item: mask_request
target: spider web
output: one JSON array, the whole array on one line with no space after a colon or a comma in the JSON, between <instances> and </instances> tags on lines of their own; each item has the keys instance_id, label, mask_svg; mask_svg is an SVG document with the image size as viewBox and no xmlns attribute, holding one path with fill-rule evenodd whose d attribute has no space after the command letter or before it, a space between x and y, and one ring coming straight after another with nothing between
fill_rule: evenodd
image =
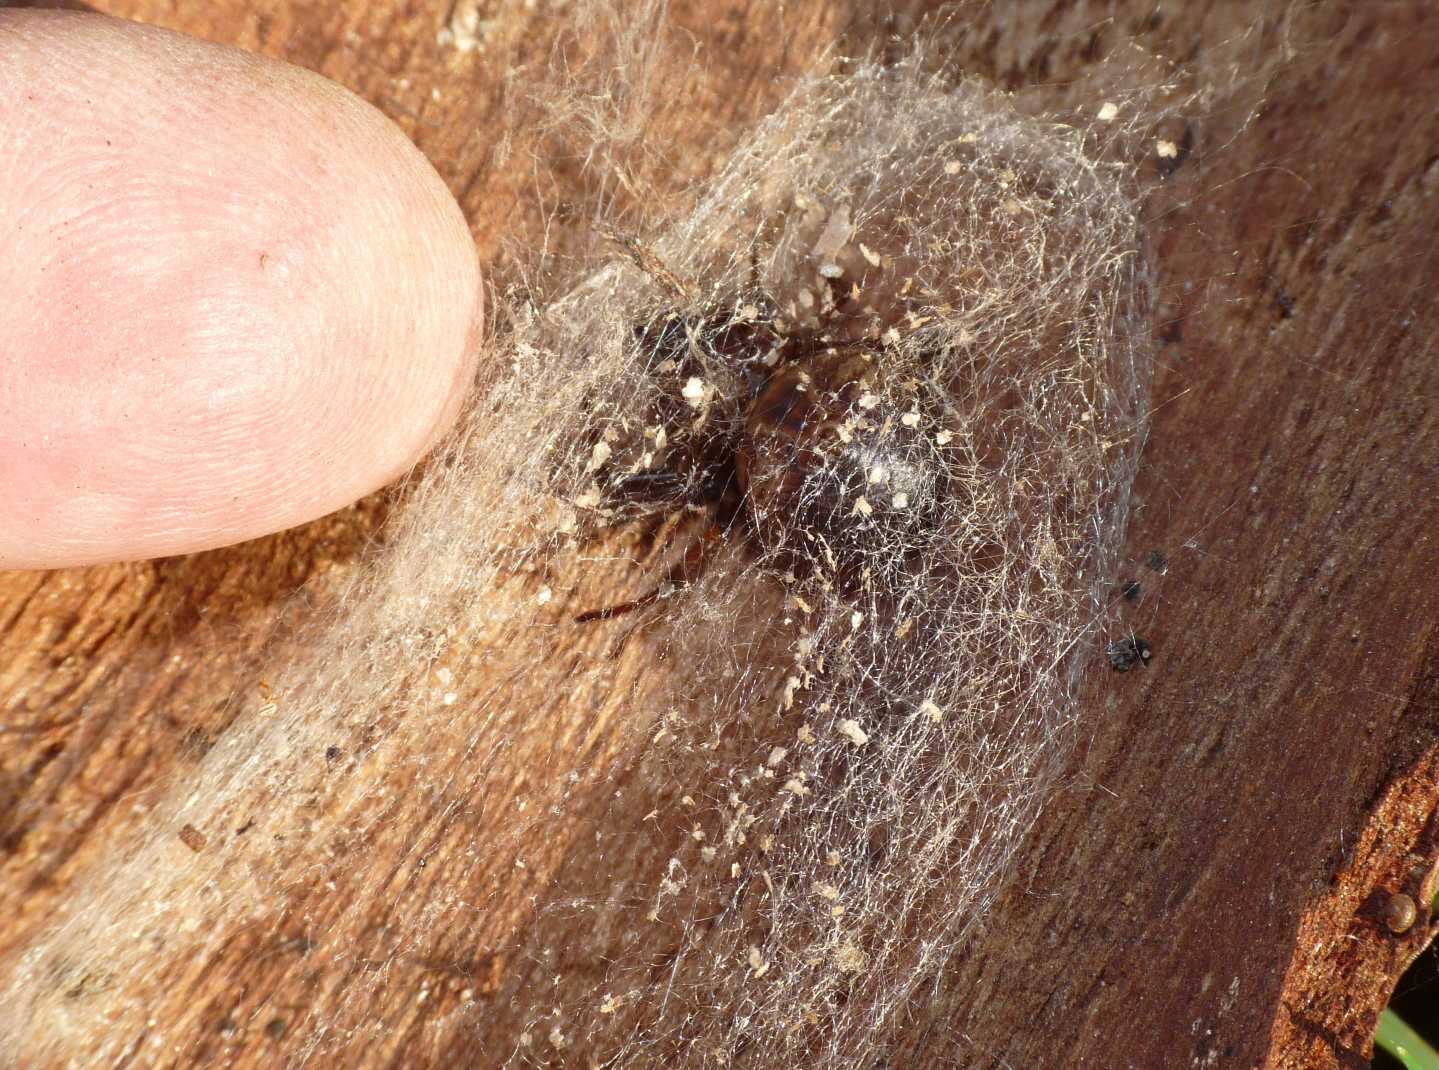
<instances>
[{"instance_id":1,"label":"spider web","mask_svg":"<svg viewBox=\"0 0 1439 1070\"><path fill-rule=\"evenodd\" d=\"M861 66L843 77L810 80L738 150L693 212L653 237L654 257L696 285L686 308L644 267L617 261L585 280L516 331L514 347L554 374L544 391L564 391L580 425L557 428L546 452L560 458L554 492L581 546L628 513L605 492L604 471L663 467L653 403L682 378L632 341L636 325L687 316L700 355L723 348L702 335L731 328L713 309L736 309L757 285L788 322L821 329L833 280L866 310L842 329L877 346L889 389L873 410L908 422L932 453L919 463L942 473L935 500L905 502L923 521L850 546L843 564L830 552L846 525L790 533L806 568L748 541L661 604L628 638L670 669L661 688L645 685L625 714L648 737L637 780L658 786L652 820L675 844L663 872L618 875L599 901L568 880L526 949L536 967L507 989L517 1000L537 986L565 930L623 904L645 923L615 936L604 970L577 971L553 987L515 1050L519 1063L579 1055L606 1064L701 1064L708 1053L787 1049L835 1066L860 1055L974 933L1068 750L1076 676L1093 642L1141 439L1148 369L1146 272L1134 189L1124 168L1095 161L1078 131L1023 116L998 93L971 80L941 87L911 67ZM688 380L719 408L741 387L712 359Z\"/></svg>"},{"instance_id":2,"label":"spider web","mask_svg":"<svg viewBox=\"0 0 1439 1070\"><path fill-rule=\"evenodd\" d=\"M899 63L841 62L801 81L700 186L612 224L654 258L643 268L587 224L510 261L478 390L460 428L414 486L382 545L293 661L266 669L277 698L254 706L156 807L147 837L124 848L15 981L0 1026L53 1055L83 1037L97 1066L136 1049L152 1010L151 982L180 993L255 953L237 933L298 931L333 955L330 974L298 964L279 991L193 1015L260 1016L269 1002L308 1008L288 1057L357 1063L381 1049L411 1063L618 1066L839 1065L874 1057L980 929L1073 746L1079 674L1093 668L1142 439L1151 360L1141 167L1153 168L1154 130L1185 100L1136 60L1085 93L1085 113L1064 113L951 72L920 48ZM747 388L717 335L762 313L823 331L836 282L859 309L842 326L885 370L873 410L894 416L922 473L906 505L876 494L874 509L919 517L834 548L865 521L792 531L783 553L737 528L716 542L696 580L625 618L576 625L576 613L654 588L704 525L679 502L636 510L615 499L613 474L665 469L689 431L653 413L696 378L699 394L681 416L738 420ZM597 170L618 166L656 104L643 79L664 38L640 16L619 25L610 55L632 57L615 82L538 87L552 122ZM677 318L696 327L700 367L681 384L637 335ZM248 829L259 816L265 832L189 855L174 848L174 828ZM457 1045L426 1040L419 1006L429 999ZM106 1016L77 1016L75 993L106 992ZM343 754L343 778L317 755Z\"/></svg>"}]
</instances>

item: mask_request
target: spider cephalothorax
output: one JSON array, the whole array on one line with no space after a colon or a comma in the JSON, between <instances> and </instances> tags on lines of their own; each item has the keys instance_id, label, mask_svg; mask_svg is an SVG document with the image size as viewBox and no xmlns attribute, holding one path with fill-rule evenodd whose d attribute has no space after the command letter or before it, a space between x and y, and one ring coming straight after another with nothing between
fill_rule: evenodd
<instances>
[{"instance_id":1,"label":"spider cephalothorax","mask_svg":"<svg viewBox=\"0 0 1439 1070\"><path fill-rule=\"evenodd\" d=\"M633 332L636 366L644 369L635 418L614 421L593 454L597 505L615 517L634 516L685 508L710 511L717 528L750 537L782 570L797 575L819 574L842 589L900 558L934 520L936 502L947 492L946 437L924 408L920 384L896 371L892 346L839 326L836 311L827 323L798 327L776 314L767 300L720 306L696 316L669 312ZM673 582L690 580L699 563L689 553ZM607 617L655 599L651 597L584 616Z\"/></svg>"}]
</instances>

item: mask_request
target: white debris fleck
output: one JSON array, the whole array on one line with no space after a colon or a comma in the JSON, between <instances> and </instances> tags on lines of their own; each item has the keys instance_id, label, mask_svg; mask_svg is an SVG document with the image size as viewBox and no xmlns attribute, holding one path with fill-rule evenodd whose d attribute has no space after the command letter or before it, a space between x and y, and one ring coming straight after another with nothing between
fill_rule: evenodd
<instances>
[{"instance_id":1,"label":"white debris fleck","mask_svg":"<svg viewBox=\"0 0 1439 1070\"><path fill-rule=\"evenodd\" d=\"M448 24L437 34L437 41L442 46L451 45L463 54L473 52L481 46L490 27L480 19L480 0L460 0L454 5Z\"/></svg>"},{"instance_id":2,"label":"white debris fleck","mask_svg":"<svg viewBox=\"0 0 1439 1070\"><path fill-rule=\"evenodd\" d=\"M536 600L539 605L544 605L551 601L553 594L552 589L548 586L543 586L537 593Z\"/></svg>"},{"instance_id":3,"label":"white debris fleck","mask_svg":"<svg viewBox=\"0 0 1439 1070\"><path fill-rule=\"evenodd\" d=\"M799 778L792 778L783 785L783 790L801 798L810 793L809 790Z\"/></svg>"},{"instance_id":4,"label":"white debris fleck","mask_svg":"<svg viewBox=\"0 0 1439 1070\"><path fill-rule=\"evenodd\" d=\"M852 941L848 941L835 949L833 953L833 960L836 967L843 972L851 973L858 972L864 969L867 963L867 958L862 950Z\"/></svg>"},{"instance_id":5,"label":"white debris fleck","mask_svg":"<svg viewBox=\"0 0 1439 1070\"><path fill-rule=\"evenodd\" d=\"M826 279L836 279L842 277L844 273L843 268L833 262L828 262L821 265L819 269L819 274Z\"/></svg>"},{"instance_id":6,"label":"white debris fleck","mask_svg":"<svg viewBox=\"0 0 1439 1070\"><path fill-rule=\"evenodd\" d=\"M446 706L454 705L457 702L458 696L456 692L451 691L445 693L442 697L442 704Z\"/></svg>"},{"instance_id":7,"label":"white debris fleck","mask_svg":"<svg viewBox=\"0 0 1439 1070\"><path fill-rule=\"evenodd\" d=\"M872 514L872 507L864 497L860 496L856 500L851 513L867 516Z\"/></svg>"},{"instance_id":8,"label":"white debris fleck","mask_svg":"<svg viewBox=\"0 0 1439 1070\"><path fill-rule=\"evenodd\" d=\"M902 415L900 419L901 424L908 428L914 428L919 425L921 418L919 413L915 412L909 412Z\"/></svg>"},{"instance_id":9,"label":"white debris fleck","mask_svg":"<svg viewBox=\"0 0 1439 1070\"><path fill-rule=\"evenodd\" d=\"M901 491L894 494L891 504L895 509L903 509L907 507L909 503L909 495L905 492Z\"/></svg>"},{"instance_id":10,"label":"white debris fleck","mask_svg":"<svg viewBox=\"0 0 1439 1070\"><path fill-rule=\"evenodd\" d=\"M836 726L837 732L850 740L857 746L863 746L869 741L869 737L863 730L857 721L853 719L841 719Z\"/></svg>"},{"instance_id":11,"label":"white debris fleck","mask_svg":"<svg viewBox=\"0 0 1439 1070\"><path fill-rule=\"evenodd\" d=\"M943 720L943 710L931 700L927 699L919 706L919 712L925 715L933 722L937 723Z\"/></svg>"},{"instance_id":12,"label":"white debris fleck","mask_svg":"<svg viewBox=\"0 0 1439 1070\"><path fill-rule=\"evenodd\" d=\"M872 393L866 393L859 398L857 403L859 407L865 410L870 410L879 404L880 398Z\"/></svg>"},{"instance_id":13,"label":"white debris fleck","mask_svg":"<svg viewBox=\"0 0 1439 1070\"><path fill-rule=\"evenodd\" d=\"M788 749L780 746L774 746L766 760L766 765L771 768L777 767L784 759L788 753Z\"/></svg>"},{"instance_id":14,"label":"white debris fleck","mask_svg":"<svg viewBox=\"0 0 1439 1070\"><path fill-rule=\"evenodd\" d=\"M850 215L850 210L848 204L840 204L831 213L824 229L814 245L814 253L817 258L824 260L833 259L850 241L853 231Z\"/></svg>"},{"instance_id":15,"label":"white debris fleck","mask_svg":"<svg viewBox=\"0 0 1439 1070\"><path fill-rule=\"evenodd\" d=\"M957 160L951 160L946 163L944 169L945 173L952 176L959 174L962 169L962 163Z\"/></svg>"},{"instance_id":16,"label":"white debris fleck","mask_svg":"<svg viewBox=\"0 0 1439 1070\"><path fill-rule=\"evenodd\" d=\"M1156 145L1157 154L1162 158L1172 159L1177 158L1179 150L1177 144L1171 141L1165 140L1159 140Z\"/></svg>"},{"instance_id":17,"label":"white debris fleck","mask_svg":"<svg viewBox=\"0 0 1439 1070\"><path fill-rule=\"evenodd\" d=\"M900 342L901 338L899 331L895 327L891 327L882 334L882 341L888 345L896 345Z\"/></svg>"},{"instance_id":18,"label":"white debris fleck","mask_svg":"<svg viewBox=\"0 0 1439 1070\"><path fill-rule=\"evenodd\" d=\"M1107 122L1111 121L1117 117L1119 113L1119 109L1117 105L1112 102L1104 102L1098 111L1098 121Z\"/></svg>"},{"instance_id":19,"label":"white debris fleck","mask_svg":"<svg viewBox=\"0 0 1439 1070\"><path fill-rule=\"evenodd\" d=\"M593 471L599 468L607 462L612 454L612 450L608 442L600 441L593 446L591 458L589 464L589 470Z\"/></svg>"},{"instance_id":20,"label":"white debris fleck","mask_svg":"<svg viewBox=\"0 0 1439 1070\"><path fill-rule=\"evenodd\" d=\"M786 710L792 707L795 695L801 684L801 680L797 677L791 676L786 678L785 684L782 696L782 708Z\"/></svg>"},{"instance_id":21,"label":"white debris fleck","mask_svg":"<svg viewBox=\"0 0 1439 1070\"><path fill-rule=\"evenodd\" d=\"M859 250L866 260L871 266L878 267L881 265L881 257L863 243L859 243Z\"/></svg>"},{"instance_id":22,"label":"white debris fleck","mask_svg":"<svg viewBox=\"0 0 1439 1070\"><path fill-rule=\"evenodd\" d=\"M938 445L947 445L954 437L951 431L945 429L936 433L935 440Z\"/></svg>"},{"instance_id":23,"label":"white debris fleck","mask_svg":"<svg viewBox=\"0 0 1439 1070\"><path fill-rule=\"evenodd\" d=\"M813 889L816 895L831 902L836 902L839 898L841 893L837 886L827 883L821 882L815 884Z\"/></svg>"},{"instance_id":24,"label":"white debris fleck","mask_svg":"<svg viewBox=\"0 0 1439 1070\"><path fill-rule=\"evenodd\" d=\"M857 630L863 622L865 618L864 613L856 610L851 614L850 622L852 630Z\"/></svg>"},{"instance_id":25,"label":"white debris fleck","mask_svg":"<svg viewBox=\"0 0 1439 1070\"><path fill-rule=\"evenodd\" d=\"M882 482L887 478L888 474L887 470L881 465L875 465L870 470L868 474L868 482L871 484L877 484Z\"/></svg>"},{"instance_id":26,"label":"white debris fleck","mask_svg":"<svg viewBox=\"0 0 1439 1070\"><path fill-rule=\"evenodd\" d=\"M705 394L705 383L700 377L692 376L687 381L681 391L683 397L692 407L697 407L703 399Z\"/></svg>"},{"instance_id":27,"label":"white debris fleck","mask_svg":"<svg viewBox=\"0 0 1439 1070\"><path fill-rule=\"evenodd\" d=\"M757 979L763 976L769 970L769 966L768 962L764 960L758 948L751 946L748 950L747 960L753 972L753 976Z\"/></svg>"}]
</instances>

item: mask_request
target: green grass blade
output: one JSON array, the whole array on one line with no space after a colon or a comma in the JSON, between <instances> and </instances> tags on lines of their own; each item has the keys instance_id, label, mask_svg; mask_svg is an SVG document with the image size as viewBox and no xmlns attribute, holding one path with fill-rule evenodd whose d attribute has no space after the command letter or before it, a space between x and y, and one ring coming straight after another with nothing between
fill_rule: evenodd
<instances>
[{"instance_id":1,"label":"green grass blade","mask_svg":"<svg viewBox=\"0 0 1439 1070\"><path fill-rule=\"evenodd\" d=\"M1402 1063L1406 1070L1439 1070L1439 1054L1392 1009L1385 1009L1381 1014L1375 1037L1375 1045Z\"/></svg>"}]
</instances>

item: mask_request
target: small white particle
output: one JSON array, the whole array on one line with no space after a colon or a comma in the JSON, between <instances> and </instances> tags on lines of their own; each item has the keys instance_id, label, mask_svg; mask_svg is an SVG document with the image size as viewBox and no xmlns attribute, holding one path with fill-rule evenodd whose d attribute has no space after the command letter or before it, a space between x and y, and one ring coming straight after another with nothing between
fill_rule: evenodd
<instances>
[{"instance_id":1,"label":"small white particle","mask_svg":"<svg viewBox=\"0 0 1439 1070\"><path fill-rule=\"evenodd\" d=\"M865 615L859 611L854 611L851 616L850 621L852 630L857 630L865 619Z\"/></svg>"},{"instance_id":2,"label":"small white particle","mask_svg":"<svg viewBox=\"0 0 1439 1070\"><path fill-rule=\"evenodd\" d=\"M1107 122L1111 121L1117 117L1119 112L1118 106L1111 102L1105 102L1098 111L1098 119L1103 122Z\"/></svg>"},{"instance_id":3,"label":"small white particle","mask_svg":"<svg viewBox=\"0 0 1439 1070\"><path fill-rule=\"evenodd\" d=\"M858 722L852 719L842 719L836 726L837 731L849 739L857 746L864 746L869 740L868 735L863 731Z\"/></svg>"},{"instance_id":4,"label":"small white particle","mask_svg":"<svg viewBox=\"0 0 1439 1070\"><path fill-rule=\"evenodd\" d=\"M862 243L859 243L859 248L861 253L869 264L875 267L879 267L881 263L881 259L879 255Z\"/></svg>"},{"instance_id":5,"label":"small white particle","mask_svg":"<svg viewBox=\"0 0 1439 1070\"><path fill-rule=\"evenodd\" d=\"M705 390L705 385L702 379L698 377L690 377L682 389L681 393L685 400L693 407L697 407L704 396Z\"/></svg>"},{"instance_id":6,"label":"small white particle","mask_svg":"<svg viewBox=\"0 0 1439 1070\"><path fill-rule=\"evenodd\" d=\"M872 512L872 508L865 498L861 496L856 499L852 512L865 516L869 516Z\"/></svg>"},{"instance_id":7,"label":"small white particle","mask_svg":"<svg viewBox=\"0 0 1439 1070\"><path fill-rule=\"evenodd\" d=\"M594 470L599 468L610 458L612 451L608 443L601 441L595 444L592 450L592 455L589 464L589 470Z\"/></svg>"},{"instance_id":8,"label":"small white particle","mask_svg":"<svg viewBox=\"0 0 1439 1070\"><path fill-rule=\"evenodd\" d=\"M882 482L887 478L888 474L887 470L882 465L876 465L870 469L868 476L868 482L871 484L877 484Z\"/></svg>"},{"instance_id":9,"label":"small white particle","mask_svg":"<svg viewBox=\"0 0 1439 1070\"><path fill-rule=\"evenodd\" d=\"M791 676L786 678L785 684L782 696L782 705L783 709L787 710L792 707L795 694L800 686L801 682L798 677Z\"/></svg>"},{"instance_id":10,"label":"small white particle","mask_svg":"<svg viewBox=\"0 0 1439 1070\"><path fill-rule=\"evenodd\" d=\"M757 947L751 946L748 951L747 960L753 971L753 975L757 979L763 976L769 969L769 965L763 958Z\"/></svg>"},{"instance_id":11,"label":"small white particle","mask_svg":"<svg viewBox=\"0 0 1439 1070\"><path fill-rule=\"evenodd\" d=\"M1174 142L1165 140L1159 140L1156 145L1157 154L1162 158L1174 159L1178 156L1178 147Z\"/></svg>"},{"instance_id":12,"label":"small white particle","mask_svg":"<svg viewBox=\"0 0 1439 1070\"><path fill-rule=\"evenodd\" d=\"M839 898L841 893L837 886L827 883L815 883L813 890L816 895L831 902L836 902Z\"/></svg>"},{"instance_id":13,"label":"small white particle","mask_svg":"<svg viewBox=\"0 0 1439 1070\"><path fill-rule=\"evenodd\" d=\"M879 404L879 397L871 393L866 393L859 398L857 403L860 408L866 410L871 410Z\"/></svg>"},{"instance_id":14,"label":"small white particle","mask_svg":"<svg viewBox=\"0 0 1439 1070\"><path fill-rule=\"evenodd\" d=\"M901 424L908 428L914 428L918 426L921 418L919 414L915 412L910 412L902 415L900 419Z\"/></svg>"},{"instance_id":15,"label":"small white particle","mask_svg":"<svg viewBox=\"0 0 1439 1070\"><path fill-rule=\"evenodd\" d=\"M902 340L897 328L891 327L882 334L882 341L889 345L896 345Z\"/></svg>"},{"instance_id":16,"label":"small white particle","mask_svg":"<svg viewBox=\"0 0 1439 1070\"><path fill-rule=\"evenodd\" d=\"M442 704L446 706L450 706L456 703L458 696L456 692L451 691L444 694L442 698Z\"/></svg>"},{"instance_id":17,"label":"small white particle","mask_svg":"<svg viewBox=\"0 0 1439 1070\"><path fill-rule=\"evenodd\" d=\"M946 445L952 440L953 436L952 432L948 430L942 430L936 433L935 438L936 443L940 445Z\"/></svg>"},{"instance_id":18,"label":"small white particle","mask_svg":"<svg viewBox=\"0 0 1439 1070\"><path fill-rule=\"evenodd\" d=\"M548 586L544 586L538 591L536 599L539 605L544 605L551 601L553 594L552 589Z\"/></svg>"},{"instance_id":19,"label":"small white particle","mask_svg":"<svg viewBox=\"0 0 1439 1070\"><path fill-rule=\"evenodd\" d=\"M843 268L834 263L825 263L819 267L819 274L826 279L836 279L842 277L844 273Z\"/></svg>"},{"instance_id":20,"label":"small white particle","mask_svg":"<svg viewBox=\"0 0 1439 1070\"><path fill-rule=\"evenodd\" d=\"M909 498L907 493L901 491L896 493L892 499L892 506L897 509L903 509L907 507L909 503Z\"/></svg>"},{"instance_id":21,"label":"small white particle","mask_svg":"<svg viewBox=\"0 0 1439 1070\"><path fill-rule=\"evenodd\" d=\"M776 746L772 749L766 761L766 765L771 768L778 766L784 759L788 752L787 748Z\"/></svg>"},{"instance_id":22,"label":"small white particle","mask_svg":"<svg viewBox=\"0 0 1439 1070\"><path fill-rule=\"evenodd\" d=\"M947 175L958 175L962 169L961 161L953 160L945 164L944 170Z\"/></svg>"},{"instance_id":23,"label":"small white particle","mask_svg":"<svg viewBox=\"0 0 1439 1070\"><path fill-rule=\"evenodd\" d=\"M936 723L940 722L943 718L943 710L931 700L926 699L919 707L919 712L925 715L932 721Z\"/></svg>"}]
</instances>

